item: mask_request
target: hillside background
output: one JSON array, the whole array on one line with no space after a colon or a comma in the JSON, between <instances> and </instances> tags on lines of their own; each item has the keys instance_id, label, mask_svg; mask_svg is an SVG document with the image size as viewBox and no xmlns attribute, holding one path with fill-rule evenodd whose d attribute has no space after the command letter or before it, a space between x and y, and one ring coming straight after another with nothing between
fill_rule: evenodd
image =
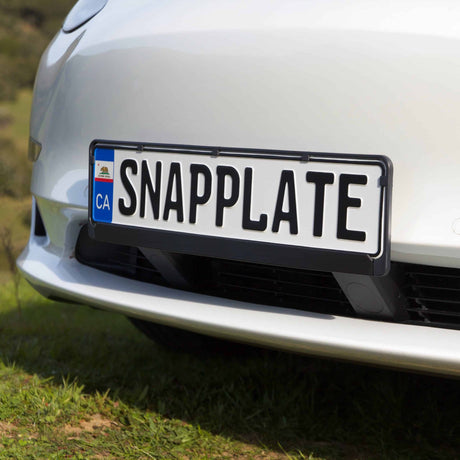
<instances>
[{"instance_id":1,"label":"hillside background","mask_svg":"<svg viewBox=\"0 0 460 460\"><path fill-rule=\"evenodd\" d=\"M0 282L7 277L8 263L5 245L16 256L27 241L30 218L30 206L29 187L32 164L27 160L28 130L32 91L36 70L42 53L54 35L60 28L66 15L76 0L0 0Z\"/></svg>"},{"instance_id":2,"label":"hillside background","mask_svg":"<svg viewBox=\"0 0 460 460\"><path fill-rule=\"evenodd\" d=\"M0 100L11 100L15 98L19 89L32 87L36 70L40 56L49 41L60 27L67 13L75 2L74 0L0 0Z\"/></svg>"}]
</instances>

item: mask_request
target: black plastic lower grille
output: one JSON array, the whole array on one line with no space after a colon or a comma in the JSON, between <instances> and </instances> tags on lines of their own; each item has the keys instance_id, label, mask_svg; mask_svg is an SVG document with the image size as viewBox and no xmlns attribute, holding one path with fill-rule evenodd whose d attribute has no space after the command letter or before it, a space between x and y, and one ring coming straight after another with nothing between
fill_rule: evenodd
<instances>
[{"instance_id":1,"label":"black plastic lower grille","mask_svg":"<svg viewBox=\"0 0 460 460\"><path fill-rule=\"evenodd\" d=\"M167 283L159 272L136 247L101 242L97 242L88 237L86 225L80 233L76 247L76 257L79 262L90 267L125 277L155 284L166 285Z\"/></svg>"},{"instance_id":2,"label":"black plastic lower grille","mask_svg":"<svg viewBox=\"0 0 460 460\"><path fill-rule=\"evenodd\" d=\"M415 324L420 324L439 327L460 328L460 269L408 264L402 264L404 275L404 284L402 288L403 292L407 298L409 303L407 310L409 314L409 322Z\"/></svg>"},{"instance_id":3,"label":"black plastic lower grille","mask_svg":"<svg viewBox=\"0 0 460 460\"><path fill-rule=\"evenodd\" d=\"M192 256L181 256L181 260L190 272L191 290L200 293L254 303L328 314L346 316L357 316L335 279L331 273L303 270ZM398 267L401 274L400 287L408 302L407 312L410 318L405 323L438 327L460 329L460 269L400 263ZM79 262L97 269L134 279L155 284L173 286L162 275L136 247L97 242L89 238L86 227L84 227L77 242L76 255Z\"/></svg>"},{"instance_id":4,"label":"black plastic lower grille","mask_svg":"<svg viewBox=\"0 0 460 460\"><path fill-rule=\"evenodd\" d=\"M210 259L211 272L212 276L211 282L203 291L207 294L255 303L337 315L350 316L355 316L354 311L331 273L286 268L216 259Z\"/></svg>"},{"instance_id":5,"label":"black plastic lower grille","mask_svg":"<svg viewBox=\"0 0 460 460\"><path fill-rule=\"evenodd\" d=\"M182 256L181 259L192 273L191 290L200 293L254 303L328 314L348 316L355 316L354 311L331 273L318 272L306 270L292 269L192 256ZM76 256L79 262L94 268L126 277L161 285L169 285L161 274L136 247L97 242L88 237L87 227L83 227L77 243Z\"/></svg>"}]
</instances>

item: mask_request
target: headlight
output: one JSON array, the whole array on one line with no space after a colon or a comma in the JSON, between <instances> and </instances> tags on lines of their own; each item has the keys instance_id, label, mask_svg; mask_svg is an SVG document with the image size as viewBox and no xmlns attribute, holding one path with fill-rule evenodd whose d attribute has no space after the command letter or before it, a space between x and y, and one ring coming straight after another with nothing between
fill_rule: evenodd
<instances>
[{"instance_id":1,"label":"headlight","mask_svg":"<svg viewBox=\"0 0 460 460\"><path fill-rule=\"evenodd\" d=\"M103 9L106 4L108 0L79 0L75 5L67 16L64 22L63 27L63 31L67 33L72 32L87 22Z\"/></svg>"}]
</instances>

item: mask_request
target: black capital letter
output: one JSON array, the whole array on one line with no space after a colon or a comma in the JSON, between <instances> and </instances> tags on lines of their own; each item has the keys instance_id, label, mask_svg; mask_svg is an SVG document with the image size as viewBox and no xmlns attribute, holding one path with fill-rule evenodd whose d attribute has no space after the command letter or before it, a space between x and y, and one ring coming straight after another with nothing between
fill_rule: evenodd
<instances>
[{"instance_id":1,"label":"black capital letter","mask_svg":"<svg viewBox=\"0 0 460 460\"><path fill-rule=\"evenodd\" d=\"M272 229L273 232L278 232L281 220L288 221L290 225L290 234L298 234L297 206L296 201L294 173L290 170L283 170L281 174L279 187L273 222ZM289 209L286 213L283 210L284 197L286 192L286 187L288 191L288 199Z\"/></svg>"},{"instance_id":2,"label":"black capital letter","mask_svg":"<svg viewBox=\"0 0 460 460\"><path fill-rule=\"evenodd\" d=\"M200 204L205 204L209 199L211 195L211 185L212 177L210 169L205 165L195 164L190 165L191 179L190 206L189 223L196 223L197 207ZM204 176L204 191L202 196L198 195L198 175L201 174Z\"/></svg>"},{"instance_id":3,"label":"black capital letter","mask_svg":"<svg viewBox=\"0 0 460 460\"><path fill-rule=\"evenodd\" d=\"M216 209L216 227L222 227L223 223L223 213L225 207L232 207L237 202L239 195L240 178L238 172L235 168L228 166L217 166L218 183L217 186ZM225 198L225 177L230 176L232 183L230 198Z\"/></svg>"},{"instance_id":4,"label":"black capital letter","mask_svg":"<svg viewBox=\"0 0 460 460\"><path fill-rule=\"evenodd\" d=\"M163 220L167 221L169 218L169 214L171 210L175 210L177 213L177 221L182 223L184 219L183 214L183 200L182 191L181 170L180 163L172 162L170 167L170 171L168 181L165 205L163 217ZM173 201L172 196L174 184L175 184L176 194L176 199L177 200Z\"/></svg>"},{"instance_id":5,"label":"black capital letter","mask_svg":"<svg viewBox=\"0 0 460 460\"><path fill-rule=\"evenodd\" d=\"M129 167L132 171L133 175L136 175L138 171L138 165L136 161L131 159L127 159L122 162L120 169L121 180L124 187L127 192L130 199L130 206L126 206L124 198L120 198L118 202L120 214L127 216L130 216L134 214L137 206L137 199L135 190L130 180L127 175L127 170Z\"/></svg>"},{"instance_id":6,"label":"black capital letter","mask_svg":"<svg viewBox=\"0 0 460 460\"><path fill-rule=\"evenodd\" d=\"M267 214L261 214L259 220L251 220L250 216L251 212L252 186L253 171L251 167L246 167L244 174L244 186L243 209L243 228L250 230L265 231L267 227Z\"/></svg>"},{"instance_id":7,"label":"black capital letter","mask_svg":"<svg viewBox=\"0 0 460 460\"><path fill-rule=\"evenodd\" d=\"M307 182L311 183L315 183L315 194L314 217L313 235L318 237L322 237L323 223L324 209L325 187L326 184L333 184L334 180L334 173L315 172L309 171L311 172L307 172L306 178Z\"/></svg>"},{"instance_id":8,"label":"black capital letter","mask_svg":"<svg viewBox=\"0 0 460 460\"><path fill-rule=\"evenodd\" d=\"M148 188L154 219L158 221L159 215L159 205L161 185L161 173L162 165L160 161L156 162L155 185L155 190L153 187L149 168L147 160L143 160L141 167L141 194L140 217L145 218L146 193L146 189Z\"/></svg>"},{"instance_id":9,"label":"black capital letter","mask_svg":"<svg viewBox=\"0 0 460 460\"><path fill-rule=\"evenodd\" d=\"M354 184L363 185L367 184L367 176L363 175L345 174L341 174L339 184L338 222L337 227L337 238L358 241L365 241L366 237L366 233L363 231L348 230L346 227L347 215L347 208L352 207L358 208L361 207L361 198L353 198L348 195L349 184Z\"/></svg>"}]
</instances>

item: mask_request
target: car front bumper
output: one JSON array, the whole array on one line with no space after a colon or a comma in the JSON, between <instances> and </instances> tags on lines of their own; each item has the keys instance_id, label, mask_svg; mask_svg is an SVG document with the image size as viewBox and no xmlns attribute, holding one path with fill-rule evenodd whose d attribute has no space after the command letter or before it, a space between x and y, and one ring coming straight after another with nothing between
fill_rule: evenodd
<instances>
[{"instance_id":1,"label":"car front bumper","mask_svg":"<svg viewBox=\"0 0 460 460\"><path fill-rule=\"evenodd\" d=\"M328 315L248 303L193 293L128 279L91 268L78 263L72 250L80 228L86 221L86 209L70 208L61 208L61 215L68 219L68 250L58 250L47 237L32 237L18 260L18 267L26 279L41 293L77 302L168 325L227 339L290 351L432 373L460 376L460 331Z\"/></svg>"}]
</instances>

